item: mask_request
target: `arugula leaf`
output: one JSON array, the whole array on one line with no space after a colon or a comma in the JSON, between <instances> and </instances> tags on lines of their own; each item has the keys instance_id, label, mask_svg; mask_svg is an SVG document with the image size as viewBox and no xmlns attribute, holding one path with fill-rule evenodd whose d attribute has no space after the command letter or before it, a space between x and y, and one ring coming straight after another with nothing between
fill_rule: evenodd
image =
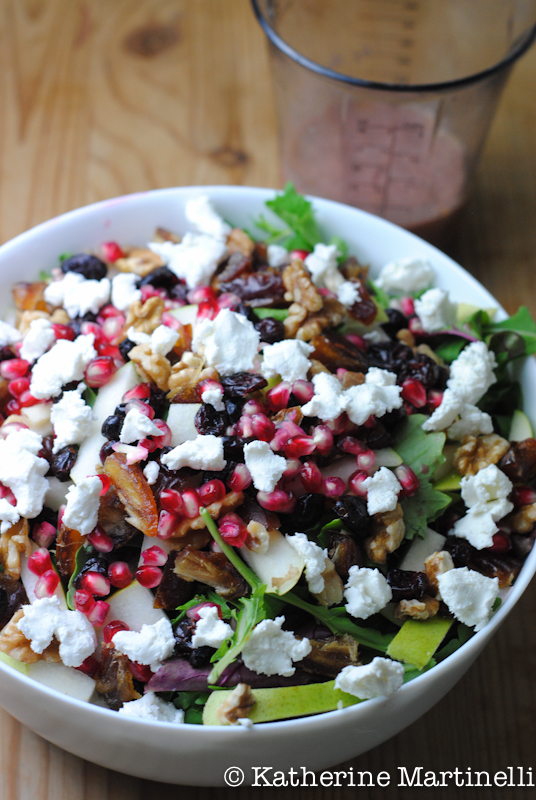
<instances>
[{"instance_id":1,"label":"arugula leaf","mask_svg":"<svg viewBox=\"0 0 536 800\"><path fill-rule=\"evenodd\" d=\"M455 636L448 641L442 648L435 653L435 657L436 661L441 661L461 647L464 644L473 636L473 630L462 623L458 623Z\"/></svg>"},{"instance_id":2,"label":"arugula leaf","mask_svg":"<svg viewBox=\"0 0 536 800\"><path fill-rule=\"evenodd\" d=\"M337 258L338 263L340 264L344 262L348 256L348 244L338 236L332 236L328 244L332 245L336 245L339 255Z\"/></svg>"},{"instance_id":3,"label":"arugula leaf","mask_svg":"<svg viewBox=\"0 0 536 800\"><path fill-rule=\"evenodd\" d=\"M434 348L435 353L446 362L450 364L458 357L464 347L468 344L468 340L461 337L449 336L446 340Z\"/></svg>"},{"instance_id":4,"label":"arugula leaf","mask_svg":"<svg viewBox=\"0 0 536 800\"><path fill-rule=\"evenodd\" d=\"M420 482L419 488L413 496L401 499L401 504L404 512L405 534L406 538L413 539L415 535L424 537L428 522L435 520L451 502L449 495L439 492L433 488L431 482L435 468L445 460L443 453L446 436L443 432L427 433L422 430L422 424L427 419L424 415L416 414L407 418L398 433L393 446L405 463L415 472Z\"/></svg>"},{"instance_id":5,"label":"arugula leaf","mask_svg":"<svg viewBox=\"0 0 536 800\"><path fill-rule=\"evenodd\" d=\"M284 221L294 233L294 237L287 244L288 249L300 249L313 250L315 244L321 242L322 238L314 214L312 203L296 192L293 184L287 182L284 192L273 199L266 202L266 206Z\"/></svg>"},{"instance_id":6,"label":"arugula leaf","mask_svg":"<svg viewBox=\"0 0 536 800\"><path fill-rule=\"evenodd\" d=\"M390 307L390 298L386 292L381 288L375 284L372 280L368 279L367 282L371 289L375 299L380 307L385 310Z\"/></svg>"},{"instance_id":7,"label":"arugula leaf","mask_svg":"<svg viewBox=\"0 0 536 800\"><path fill-rule=\"evenodd\" d=\"M281 229L272 224L261 214L253 221L256 227L268 234L268 238L265 241L266 244L271 244L279 241L292 235L292 228ZM254 239L256 237L250 237Z\"/></svg>"},{"instance_id":8,"label":"arugula leaf","mask_svg":"<svg viewBox=\"0 0 536 800\"><path fill-rule=\"evenodd\" d=\"M49 282L51 279L52 275L44 270L40 270L39 275L39 280L45 282Z\"/></svg>"},{"instance_id":9,"label":"arugula leaf","mask_svg":"<svg viewBox=\"0 0 536 800\"><path fill-rule=\"evenodd\" d=\"M185 618L187 610L207 601L219 606L221 613L223 619L235 618L235 610L228 604L226 600L216 593L211 590L207 590L204 595L197 594L189 601L181 605L175 609L181 613L170 623L174 625L180 622Z\"/></svg>"},{"instance_id":10,"label":"arugula leaf","mask_svg":"<svg viewBox=\"0 0 536 800\"><path fill-rule=\"evenodd\" d=\"M87 405L93 408L97 398L97 393L90 387L86 387L83 393L83 397Z\"/></svg>"},{"instance_id":11,"label":"arugula leaf","mask_svg":"<svg viewBox=\"0 0 536 800\"><path fill-rule=\"evenodd\" d=\"M90 545L83 544L78 548L75 558L75 567L69 580L68 587L66 594L66 599L67 607L72 610L75 610L75 606L74 595L76 591L75 581L84 566L92 553L92 549Z\"/></svg>"},{"instance_id":12,"label":"arugula leaf","mask_svg":"<svg viewBox=\"0 0 536 800\"><path fill-rule=\"evenodd\" d=\"M525 347L523 355L530 355L536 353L536 325L527 307L521 306L515 314L502 322L496 323L491 323L486 326L486 335L498 334L504 332L514 334L523 340Z\"/></svg>"}]
</instances>

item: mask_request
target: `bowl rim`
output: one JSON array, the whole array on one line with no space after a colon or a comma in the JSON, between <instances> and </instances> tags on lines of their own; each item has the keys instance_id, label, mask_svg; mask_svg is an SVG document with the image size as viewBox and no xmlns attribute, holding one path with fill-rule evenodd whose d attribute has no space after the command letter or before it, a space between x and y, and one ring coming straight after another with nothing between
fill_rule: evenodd
<instances>
[{"instance_id":1,"label":"bowl rim","mask_svg":"<svg viewBox=\"0 0 536 800\"><path fill-rule=\"evenodd\" d=\"M17 235L0 246L0 259L54 226L66 224L95 213L128 203L135 204L151 198L180 198L204 192L216 200L229 195L241 196L245 193L262 202L281 190L268 187L210 185L197 185L164 188L127 194L89 204L53 217ZM517 579L499 608L484 627L453 653L430 669L401 687L396 694L423 688L470 657L474 651L474 659L516 604L536 572L536 547L527 556ZM235 735L250 736L250 731L242 726L208 726L166 722L123 716L110 709L66 695L37 681L0 661L0 673L5 672L30 689L65 704L74 711L81 710L105 721L113 714L117 724L157 725L164 726L169 732L196 729L198 736L201 730L215 732L207 735L228 736L231 729ZM503 319L507 315L504 309L484 286L460 265L440 250L414 234L389 221L352 206L312 195L306 195L320 213L323 207L334 210L343 209L400 233L439 256L455 272L462 274L480 293L484 293L495 306ZM289 732L294 726L298 732L302 726L320 726L342 716L357 715L364 706L362 701L346 708L282 721L255 723L255 729ZM386 702L387 698L381 696L366 701L366 708L371 709ZM536 375L536 361L526 357L523 368Z\"/></svg>"}]
</instances>

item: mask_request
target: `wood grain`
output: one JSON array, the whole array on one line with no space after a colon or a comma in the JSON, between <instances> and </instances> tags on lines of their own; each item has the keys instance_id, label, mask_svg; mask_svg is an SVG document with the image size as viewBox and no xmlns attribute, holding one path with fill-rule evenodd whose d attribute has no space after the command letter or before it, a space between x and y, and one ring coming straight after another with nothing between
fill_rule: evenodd
<instances>
[{"instance_id":1,"label":"wood grain","mask_svg":"<svg viewBox=\"0 0 536 800\"><path fill-rule=\"evenodd\" d=\"M119 194L173 185L222 183L278 186L277 133L266 46L246 0L1 0L0 5L0 242L35 224L74 207ZM536 731L536 656L533 621L536 617L536 588L532 585L486 651L456 688L427 715L390 741L346 765L358 770L387 770L393 777L392 787L360 790L369 799L410 800L415 790L396 787L398 768L498 770L511 766L534 767ZM524 302L536 313L534 278L536 266L536 114L536 54L533 49L516 68L504 94L477 175L474 190L449 249L511 312ZM51 746L5 713L0 711L0 800L209 800L234 797L252 800L266 796L266 789L217 790L176 787L139 780L97 767ZM534 797L534 789L486 789L486 797L503 800ZM355 789L314 789L325 800L355 797ZM454 789L420 789L420 798L451 799ZM278 789L280 799L310 797L311 789ZM475 790L465 789L466 797L476 796Z\"/></svg>"}]
</instances>

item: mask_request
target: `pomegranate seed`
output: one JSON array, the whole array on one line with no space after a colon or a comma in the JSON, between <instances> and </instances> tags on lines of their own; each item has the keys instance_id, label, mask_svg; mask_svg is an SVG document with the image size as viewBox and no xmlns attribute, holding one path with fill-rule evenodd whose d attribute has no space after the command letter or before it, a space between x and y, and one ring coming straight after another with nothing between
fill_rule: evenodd
<instances>
[{"instance_id":1,"label":"pomegranate seed","mask_svg":"<svg viewBox=\"0 0 536 800\"><path fill-rule=\"evenodd\" d=\"M309 251L301 249L295 249L290 251L289 255L291 260L295 259L299 259L304 260L309 255L311 251Z\"/></svg>"},{"instance_id":2,"label":"pomegranate seed","mask_svg":"<svg viewBox=\"0 0 536 800\"><path fill-rule=\"evenodd\" d=\"M65 513L66 508L66 504L62 504L59 509L58 512L58 529L61 527L64 513Z\"/></svg>"},{"instance_id":3,"label":"pomegranate seed","mask_svg":"<svg viewBox=\"0 0 536 800\"><path fill-rule=\"evenodd\" d=\"M321 492L323 485L323 477L316 463L312 462L305 462L300 473L300 477L304 490L309 493L317 493Z\"/></svg>"},{"instance_id":4,"label":"pomegranate seed","mask_svg":"<svg viewBox=\"0 0 536 800\"><path fill-rule=\"evenodd\" d=\"M491 552L495 553L500 554L504 553L510 550L512 546L510 537L501 530L493 535L493 544L488 548L486 548L487 552Z\"/></svg>"},{"instance_id":5,"label":"pomegranate seed","mask_svg":"<svg viewBox=\"0 0 536 800\"><path fill-rule=\"evenodd\" d=\"M247 415L242 415L238 421L236 425L236 435L242 438L253 438L253 426L251 421L252 417Z\"/></svg>"},{"instance_id":6,"label":"pomegranate seed","mask_svg":"<svg viewBox=\"0 0 536 800\"><path fill-rule=\"evenodd\" d=\"M259 491L257 494L257 500L261 506L267 510L282 513L292 513L296 504L296 499L292 492L285 492L281 490L275 490L271 492L263 492Z\"/></svg>"},{"instance_id":7,"label":"pomegranate seed","mask_svg":"<svg viewBox=\"0 0 536 800\"><path fill-rule=\"evenodd\" d=\"M104 343L101 326L94 322L84 321L80 327L80 332L85 335L93 334L94 338L94 345L96 349L100 344Z\"/></svg>"},{"instance_id":8,"label":"pomegranate seed","mask_svg":"<svg viewBox=\"0 0 536 800\"><path fill-rule=\"evenodd\" d=\"M209 481L200 487L197 491L203 505L207 506L212 503L222 501L226 494L226 488L223 482L218 479L214 479Z\"/></svg>"},{"instance_id":9,"label":"pomegranate seed","mask_svg":"<svg viewBox=\"0 0 536 800\"><path fill-rule=\"evenodd\" d=\"M32 538L40 548L48 549L52 544L56 538L57 532L56 528L50 523L44 521L34 527L32 533Z\"/></svg>"},{"instance_id":10,"label":"pomegranate seed","mask_svg":"<svg viewBox=\"0 0 536 800\"><path fill-rule=\"evenodd\" d=\"M18 378L13 380L8 383L8 390L12 396L16 398L20 398L23 393L28 391L30 386L30 382L29 378L25 377L23 378Z\"/></svg>"},{"instance_id":11,"label":"pomegranate seed","mask_svg":"<svg viewBox=\"0 0 536 800\"><path fill-rule=\"evenodd\" d=\"M347 416L344 411L341 415L334 420L328 422L327 426L333 435L338 435L344 432L346 428L349 421Z\"/></svg>"},{"instance_id":12,"label":"pomegranate seed","mask_svg":"<svg viewBox=\"0 0 536 800\"><path fill-rule=\"evenodd\" d=\"M11 489L7 487L0 483L0 498L8 500L9 503L14 506L18 503Z\"/></svg>"},{"instance_id":13,"label":"pomegranate seed","mask_svg":"<svg viewBox=\"0 0 536 800\"><path fill-rule=\"evenodd\" d=\"M167 312L163 312L161 318L161 323L166 326L180 333L184 331L184 325L175 317L171 314Z\"/></svg>"},{"instance_id":14,"label":"pomegranate seed","mask_svg":"<svg viewBox=\"0 0 536 800\"><path fill-rule=\"evenodd\" d=\"M110 584L109 580L99 573L93 571L89 571L84 573L80 581L81 588L88 590L92 595L96 595L102 597L109 595L110 591Z\"/></svg>"},{"instance_id":15,"label":"pomegranate seed","mask_svg":"<svg viewBox=\"0 0 536 800\"><path fill-rule=\"evenodd\" d=\"M102 245L102 250L105 260L109 262L113 263L119 259L126 257L120 246L115 242L107 242Z\"/></svg>"},{"instance_id":16,"label":"pomegranate seed","mask_svg":"<svg viewBox=\"0 0 536 800\"><path fill-rule=\"evenodd\" d=\"M536 491L530 487L526 486L516 486L511 493L511 500L516 507L519 507L536 503Z\"/></svg>"},{"instance_id":17,"label":"pomegranate seed","mask_svg":"<svg viewBox=\"0 0 536 800\"><path fill-rule=\"evenodd\" d=\"M432 390L428 393L428 397L427 397L429 409L433 412L437 408L440 406L443 398L443 393L441 392Z\"/></svg>"},{"instance_id":18,"label":"pomegranate seed","mask_svg":"<svg viewBox=\"0 0 536 800\"><path fill-rule=\"evenodd\" d=\"M279 451L284 449L291 439L305 435L303 429L289 420L285 420L280 426L270 444L270 448L274 451Z\"/></svg>"},{"instance_id":19,"label":"pomegranate seed","mask_svg":"<svg viewBox=\"0 0 536 800\"><path fill-rule=\"evenodd\" d=\"M241 301L240 297L233 293L223 293L218 296L217 302L220 309L221 310L226 308L231 309L236 309L240 305Z\"/></svg>"},{"instance_id":20,"label":"pomegranate seed","mask_svg":"<svg viewBox=\"0 0 536 800\"><path fill-rule=\"evenodd\" d=\"M366 353L369 346L367 340L360 336L356 334L347 334L343 337L361 351Z\"/></svg>"},{"instance_id":21,"label":"pomegranate seed","mask_svg":"<svg viewBox=\"0 0 536 800\"><path fill-rule=\"evenodd\" d=\"M112 304L108 304L100 309L99 314L97 318L97 321L101 326L105 320L111 317L114 317L123 313Z\"/></svg>"},{"instance_id":22,"label":"pomegranate seed","mask_svg":"<svg viewBox=\"0 0 536 800\"><path fill-rule=\"evenodd\" d=\"M113 344L117 344L121 339L123 329L125 321L125 317L119 313L118 315L106 318L102 326L102 333L107 342Z\"/></svg>"},{"instance_id":23,"label":"pomegranate seed","mask_svg":"<svg viewBox=\"0 0 536 800\"><path fill-rule=\"evenodd\" d=\"M198 306L197 315L196 320L201 321L204 319L215 319L220 310L219 304L215 301L200 302Z\"/></svg>"},{"instance_id":24,"label":"pomegranate seed","mask_svg":"<svg viewBox=\"0 0 536 800\"><path fill-rule=\"evenodd\" d=\"M350 436L346 436L337 442L337 447L340 451L357 456L367 451L368 450L367 446L357 439Z\"/></svg>"},{"instance_id":25,"label":"pomegranate seed","mask_svg":"<svg viewBox=\"0 0 536 800\"><path fill-rule=\"evenodd\" d=\"M283 381L266 393L266 399L271 410L276 412L284 409L288 407L291 391L291 383Z\"/></svg>"},{"instance_id":26,"label":"pomegranate seed","mask_svg":"<svg viewBox=\"0 0 536 800\"><path fill-rule=\"evenodd\" d=\"M404 400L410 403L417 408L422 408L425 404L426 406L427 398L426 390L422 382L414 378L408 378L402 384L402 388L401 395Z\"/></svg>"},{"instance_id":27,"label":"pomegranate seed","mask_svg":"<svg viewBox=\"0 0 536 800\"><path fill-rule=\"evenodd\" d=\"M98 476L101 481L102 487L99 493L101 497L106 495L111 485L111 481L109 477L103 474L99 474Z\"/></svg>"},{"instance_id":28,"label":"pomegranate seed","mask_svg":"<svg viewBox=\"0 0 536 800\"><path fill-rule=\"evenodd\" d=\"M137 569L135 575L136 580L143 586L147 588L154 588L159 585L162 579L162 571L158 567L148 566L142 566Z\"/></svg>"},{"instance_id":29,"label":"pomegranate seed","mask_svg":"<svg viewBox=\"0 0 536 800\"><path fill-rule=\"evenodd\" d=\"M194 621L198 621L201 617L199 611L203 608L216 608L219 618L223 619L220 606L214 603L206 601L190 608L186 610L186 616L190 619Z\"/></svg>"},{"instance_id":30,"label":"pomegranate seed","mask_svg":"<svg viewBox=\"0 0 536 800\"><path fill-rule=\"evenodd\" d=\"M30 368L30 363L23 359L9 359L4 361L0 362L0 375L8 381L23 377L27 374Z\"/></svg>"},{"instance_id":31,"label":"pomegranate seed","mask_svg":"<svg viewBox=\"0 0 536 800\"><path fill-rule=\"evenodd\" d=\"M17 400L11 399L6 404L6 411L8 415L16 414L14 415L18 415L21 409L20 403Z\"/></svg>"},{"instance_id":32,"label":"pomegranate seed","mask_svg":"<svg viewBox=\"0 0 536 800\"><path fill-rule=\"evenodd\" d=\"M34 574L40 576L52 569L52 565L49 551L44 548L39 548L32 553L28 559L28 569Z\"/></svg>"},{"instance_id":33,"label":"pomegranate seed","mask_svg":"<svg viewBox=\"0 0 536 800\"><path fill-rule=\"evenodd\" d=\"M419 335L423 333L424 329L421 321L416 315L409 320L408 324L408 328L411 333Z\"/></svg>"},{"instance_id":34,"label":"pomegranate seed","mask_svg":"<svg viewBox=\"0 0 536 800\"><path fill-rule=\"evenodd\" d=\"M334 440L332 432L327 425L318 425L313 429L312 434L315 445L317 450L321 455L326 456L331 452Z\"/></svg>"},{"instance_id":35,"label":"pomegranate seed","mask_svg":"<svg viewBox=\"0 0 536 800\"><path fill-rule=\"evenodd\" d=\"M115 634L121 631L129 631L130 629L128 625L124 622L120 620L113 620L103 628L103 639L104 643L110 643L112 640Z\"/></svg>"},{"instance_id":36,"label":"pomegranate seed","mask_svg":"<svg viewBox=\"0 0 536 800\"><path fill-rule=\"evenodd\" d=\"M169 511L161 510L159 517L157 536L161 539L169 539L173 534L181 519L179 515Z\"/></svg>"},{"instance_id":37,"label":"pomegranate seed","mask_svg":"<svg viewBox=\"0 0 536 800\"><path fill-rule=\"evenodd\" d=\"M251 485L252 479L249 471L245 464L237 464L227 481L227 485L230 490L234 492L238 492L243 491Z\"/></svg>"},{"instance_id":38,"label":"pomegranate seed","mask_svg":"<svg viewBox=\"0 0 536 800\"><path fill-rule=\"evenodd\" d=\"M52 568L42 574L38 579L34 587L34 593L37 598L40 599L53 596L59 584L59 576Z\"/></svg>"},{"instance_id":39,"label":"pomegranate seed","mask_svg":"<svg viewBox=\"0 0 536 800\"><path fill-rule=\"evenodd\" d=\"M252 398L245 403L242 410L242 414L245 415L252 416L258 414L262 414L266 415L269 413L269 409L267 405L259 401L258 399Z\"/></svg>"},{"instance_id":40,"label":"pomegranate seed","mask_svg":"<svg viewBox=\"0 0 536 800\"><path fill-rule=\"evenodd\" d=\"M376 457L374 451L370 450L365 451L357 456L357 466L359 470L368 471L372 470L374 466Z\"/></svg>"},{"instance_id":41,"label":"pomegranate seed","mask_svg":"<svg viewBox=\"0 0 536 800\"><path fill-rule=\"evenodd\" d=\"M108 568L108 577L110 584L116 588L124 588L132 583L133 579L132 573L127 563L123 561L115 561Z\"/></svg>"},{"instance_id":42,"label":"pomegranate seed","mask_svg":"<svg viewBox=\"0 0 536 800\"><path fill-rule=\"evenodd\" d=\"M316 446L313 438L309 436L304 435L293 438L289 441L284 448L285 456L292 458L298 458L302 456L307 456L314 452Z\"/></svg>"},{"instance_id":43,"label":"pomegranate seed","mask_svg":"<svg viewBox=\"0 0 536 800\"><path fill-rule=\"evenodd\" d=\"M326 497L331 498L337 498L344 494L346 487L344 481L339 477L330 476L325 479L323 485L322 492Z\"/></svg>"},{"instance_id":44,"label":"pomegranate seed","mask_svg":"<svg viewBox=\"0 0 536 800\"><path fill-rule=\"evenodd\" d=\"M199 304L205 302L212 302L216 303L216 295L213 289L210 287L201 286L194 289L189 292L187 296L188 302L191 304Z\"/></svg>"},{"instance_id":45,"label":"pomegranate seed","mask_svg":"<svg viewBox=\"0 0 536 800\"><path fill-rule=\"evenodd\" d=\"M143 304L149 299L153 297L159 298L163 300L167 297L165 290L161 288L155 287L149 284L148 284L141 287L141 300Z\"/></svg>"},{"instance_id":46,"label":"pomegranate seed","mask_svg":"<svg viewBox=\"0 0 536 800\"><path fill-rule=\"evenodd\" d=\"M19 399L19 403L22 408L33 406L39 404L44 401L34 397L28 389L22 393Z\"/></svg>"},{"instance_id":47,"label":"pomegranate seed","mask_svg":"<svg viewBox=\"0 0 536 800\"><path fill-rule=\"evenodd\" d=\"M363 481L370 477L365 471L358 470L351 474L348 480L348 488L351 493L357 496L362 497L366 497L368 493L367 489L363 487Z\"/></svg>"},{"instance_id":48,"label":"pomegranate seed","mask_svg":"<svg viewBox=\"0 0 536 800\"><path fill-rule=\"evenodd\" d=\"M100 356L90 361L85 370L84 377L86 384L92 388L99 388L105 385L116 371L114 360L111 356Z\"/></svg>"},{"instance_id":49,"label":"pomegranate seed","mask_svg":"<svg viewBox=\"0 0 536 800\"><path fill-rule=\"evenodd\" d=\"M164 566L168 559L168 554L163 549L156 545L154 545L142 551L141 556L144 565L151 566Z\"/></svg>"},{"instance_id":50,"label":"pomegranate seed","mask_svg":"<svg viewBox=\"0 0 536 800\"><path fill-rule=\"evenodd\" d=\"M85 614L89 613L95 606L96 602L91 592L87 590L79 589L74 594L75 609Z\"/></svg>"},{"instance_id":51,"label":"pomegranate seed","mask_svg":"<svg viewBox=\"0 0 536 800\"><path fill-rule=\"evenodd\" d=\"M159 429L162 432L161 435L153 435L152 438L153 441L156 446L155 449L161 449L159 448L170 446L172 438L172 434L171 430L165 421L161 419L153 419L153 422Z\"/></svg>"},{"instance_id":52,"label":"pomegranate seed","mask_svg":"<svg viewBox=\"0 0 536 800\"><path fill-rule=\"evenodd\" d=\"M129 667L132 673L133 677L137 680L141 682L146 683L150 680L153 674L149 666L140 664L136 662L130 661Z\"/></svg>"},{"instance_id":53,"label":"pomegranate seed","mask_svg":"<svg viewBox=\"0 0 536 800\"><path fill-rule=\"evenodd\" d=\"M248 536L247 528L244 522L238 515L231 512L227 514L219 520L218 524L219 530L223 540L236 547L242 547Z\"/></svg>"},{"instance_id":54,"label":"pomegranate seed","mask_svg":"<svg viewBox=\"0 0 536 800\"><path fill-rule=\"evenodd\" d=\"M99 356L108 357L112 358L115 362L119 362L120 366L124 360L118 347L111 344L105 343L98 346L97 349Z\"/></svg>"},{"instance_id":55,"label":"pomegranate seed","mask_svg":"<svg viewBox=\"0 0 536 800\"><path fill-rule=\"evenodd\" d=\"M72 341L76 338L74 330L70 326L57 323L52 325L52 326L56 340L64 339Z\"/></svg>"},{"instance_id":56,"label":"pomegranate seed","mask_svg":"<svg viewBox=\"0 0 536 800\"><path fill-rule=\"evenodd\" d=\"M114 541L103 529L99 524L87 537L91 545L99 552L107 553L112 551L114 547Z\"/></svg>"},{"instance_id":57,"label":"pomegranate seed","mask_svg":"<svg viewBox=\"0 0 536 800\"><path fill-rule=\"evenodd\" d=\"M99 661L95 658L93 656L89 656L83 661L81 665L75 668L90 677L94 676L99 668Z\"/></svg>"},{"instance_id":58,"label":"pomegranate seed","mask_svg":"<svg viewBox=\"0 0 536 800\"><path fill-rule=\"evenodd\" d=\"M158 444L152 439L145 438L139 441L138 445L144 448L149 453L151 453L158 449ZM159 437L154 437L157 438Z\"/></svg>"},{"instance_id":59,"label":"pomegranate seed","mask_svg":"<svg viewBox=\"0 0 536 800\"><path fill-rule=\"evenodd\" d=\"M292 385L292 393L300 404L306 404L314 397L314 387L311 382L304 380L297 380Z\"/></svg>"},{"instance_id":60,"label":"pomegranate seed","mask_svg":"<svg viewBox=\"0 0 536 800\"><path fill-rule=\"evenodd\" d=\"M291 481L295 479L300 473L303 467L302 462L298 459L287 459L287 466L282 476L282 481Z\"/></svg>"},{"instance_id":61,"label":"pomegranate seed","mask_svg":"<svg viewBox=\"0 0 536 800\"><path fill-rule=\"evenodd\" d=\"M155 412L153 408L147 403L135 398L128 401L125 407L125 411L127 414L129 410L135 409L146 416L153 420L155 416Z\"/></svg>"},{"instance_id":62,"label":"pomegranate seed","mask_svg":"<svg viewBox=\"0 0 536 800\"><path fill-rule=\"evenodd\" d=\"M405 316L409 318L414 316L415 312L414 302L413 298L409 297L403 297L399 299L400 304L400 308L402 312Z\"/></svg>"},{"instance_id":63,"label":"pomegranate seed","mask_svg":"<svg viewBox=\"0 0 536 800\"><path fill-rule=\"evenodd\" d=\"M110 608L110 604L104 601L98 600L92 610L87 613L87 617L92 624L98 627L102 626L108 614Z\"/></svg>"},{"instance_id":64,"label":"pomegranate seed","mask_svg":"<svg viewBox=\"0 0 536 800\"><path fill-rule=\"evenodd\" d=\"M160 500L161 508L173 513L178 514L182 511L183 505L183 501L180 493L173 489L163 489L160 494Z\"/></svg>"},{"instance_id":65,"label":"pomegranate seed","mask_svg":"<svg viewBox=\"0 0 536 800\"><path fill-rule=\"evenodd\" d=\"M188 518L192 519L199 516L200 506L200 500L196 490L194 489L188 489L182 493L183 509L183 514Z\"/></svg>"},{"instance_id":66,"label":"pomegranate seed","mask_svg":"<svg viewBox=\"0 0 536 800\"><path fill-rule=\"evenodd\" d=\"M415 494L420 485L420 481L414 471L407 465L403 464L395 469L394 471L397 478L402 487L401 497L409 497Z\"/></svg>"},{"instance_id":67,"label":"pomegranate seed","mask_svg":"<svg viewBox=\"0 0 536 800\"><path fill-rule=\"evenodd\" d=\"M122 398L122 402L127 402L127 403L131 400L137 399L140 400L149 399L151 395L151 388L149 383L140 383L135 386L124 394Z\"/></svg>"},{"instance_id":68,"label":"pomegranate seed","mask_svg":"<svg viewBox=\"0 0 536 800\"><path fill-rule=\"evenodd\" d=\"M265 414L260 413L249 416L253 433L252 436L261 441L268 442L273 438L276 429L274 424Z\"/></svg>"}]
</instances>

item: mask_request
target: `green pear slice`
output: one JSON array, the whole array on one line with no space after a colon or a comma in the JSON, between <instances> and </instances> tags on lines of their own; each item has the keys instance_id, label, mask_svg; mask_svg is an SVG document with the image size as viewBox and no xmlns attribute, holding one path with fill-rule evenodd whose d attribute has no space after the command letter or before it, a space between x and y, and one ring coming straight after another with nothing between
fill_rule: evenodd
<instances>
[{"instance_id":1,"label":"green pear slice","mask_svg":"<svg viewBox=\"0 0 536 800\"><path fill-rule=\"evenodd\" d=\"M266 722L282 719L287 719L323 713L359 703L360 699L334 688L335 680L324 683L287 687L258 689L252 690L256 702L249 716L250 720L255 723ZM203 725L223 725L217 715L217 709L230 694L232 690L219 690L212 693L204 707L203 716Z\"/></svg>"},{"instance_id":2,"label":"green pear slice","mask_svg":"<svg viewBox=\"0 0 536 800\"><path fill-rule=\"evenodd\" d=\"M523 441L528 438L533 438L533 433L532 426L527 416L523 411L516 409L513 414L508 438L511 441Z\"/></svg>"},{"instance_id":3,"label":"green pear slice","mask_svg":"<svg viewBox=\"0 0 536 800\"><path fill-rule=\"evenodd\" d=\"M46 686L64 694L87 703L93 694L95 687L95 681L87 675L76 669L68 667L61 663L51 663L40 660L32 664L27 665L27 675L34 680Z\"/></svg>"},{"instance_id":4,"label":"green pear slice","mask_svg":"<svg viewBox=\"0 0 536 800\"><path fill-rule=\"evenodd\" d=\"M195 328L197 320L198 305L196 303L192 305L187 305L171 310L170 314L180 321L184 325L189 324L192 326L192 330Z\"/></svg>"},{"instance_id":5,"label":"green pear slice","mask_svg":"<svg viewBox=\"0 0 536 800\"><path fill-rule=\"evenodd\" d=\"M464 302L457 303L457 322L461 324L467 321L475 313L480 310L484 310L492 321L496 315L497 308L490 308L480 309L480 307Z\"/></svg>"},{"instance_id":6,"label":"green pear slice","mask_svg":"<svg viewBox=\"0 0 536 800\"><path fill-rule=\"evenodd\" d=\"M401 562L399 568L403 570L416 571L423 571L425 559L433 553L442 550L446 537L427 527L424 538L416 537L412 542L409 548Z\"/></svg>"},{"instance_id":7,"label":"green pear slice","mask_svg":"<svg viewBox=\"0 0 536 800\"><path fill-rule=\"evenodd\" d=\"M433 484L433 488L437 491L445 492L456 491L460 490L462 476L457 471L452 471L435 483Z\"/></svg>"},{"instance_id":8,"label":"green pear slice","mask_svg":"<svg viewBox=\"0 0 536 800\"><path fill-rule=\"evenodd\" d=\"M195 417L201 405L200 403L176 403L170 405L166 422L171 431L171 445L175 447L187 441L195 439L198 434L195 424Z\"/></svg>"},{"instance_id":9,"label":"green pear slice","mask_svg":"<svg viewBox=\"0 0 536 800\"><path fill-rule=\"evenodd\" d=\"M273 530L268 532L270 539L266 552L262 553L248 549L245 545L241 550L241 554L246 562L265 585L268 593L283 595L292 589L299 579L304 568L304 561L298 553L278 530Z\"/></svg>"},{"instance_id":10,"label":"green pear slice","mask_svg":"<svg viewBox=\"0 0 536 800\"><path fill-rule=\"evenodd\" d=\"M0 652L0 661L25 675L28 675L28 665L15 659L9 655L1 651Z\"/></svg>"},{"instance_id":11,"label":"green pear slice","mask_svg":"<svg viewBox=\"0 0 536 800\"><path fill-rule=\"evenodd\" d=\"M443 640L454 621L436 616L426 620L407 620L397 633L388 648L386 654L393 659L414 665L418 669L422 669L433 655Z\"/></svg>"}]
</instances>

